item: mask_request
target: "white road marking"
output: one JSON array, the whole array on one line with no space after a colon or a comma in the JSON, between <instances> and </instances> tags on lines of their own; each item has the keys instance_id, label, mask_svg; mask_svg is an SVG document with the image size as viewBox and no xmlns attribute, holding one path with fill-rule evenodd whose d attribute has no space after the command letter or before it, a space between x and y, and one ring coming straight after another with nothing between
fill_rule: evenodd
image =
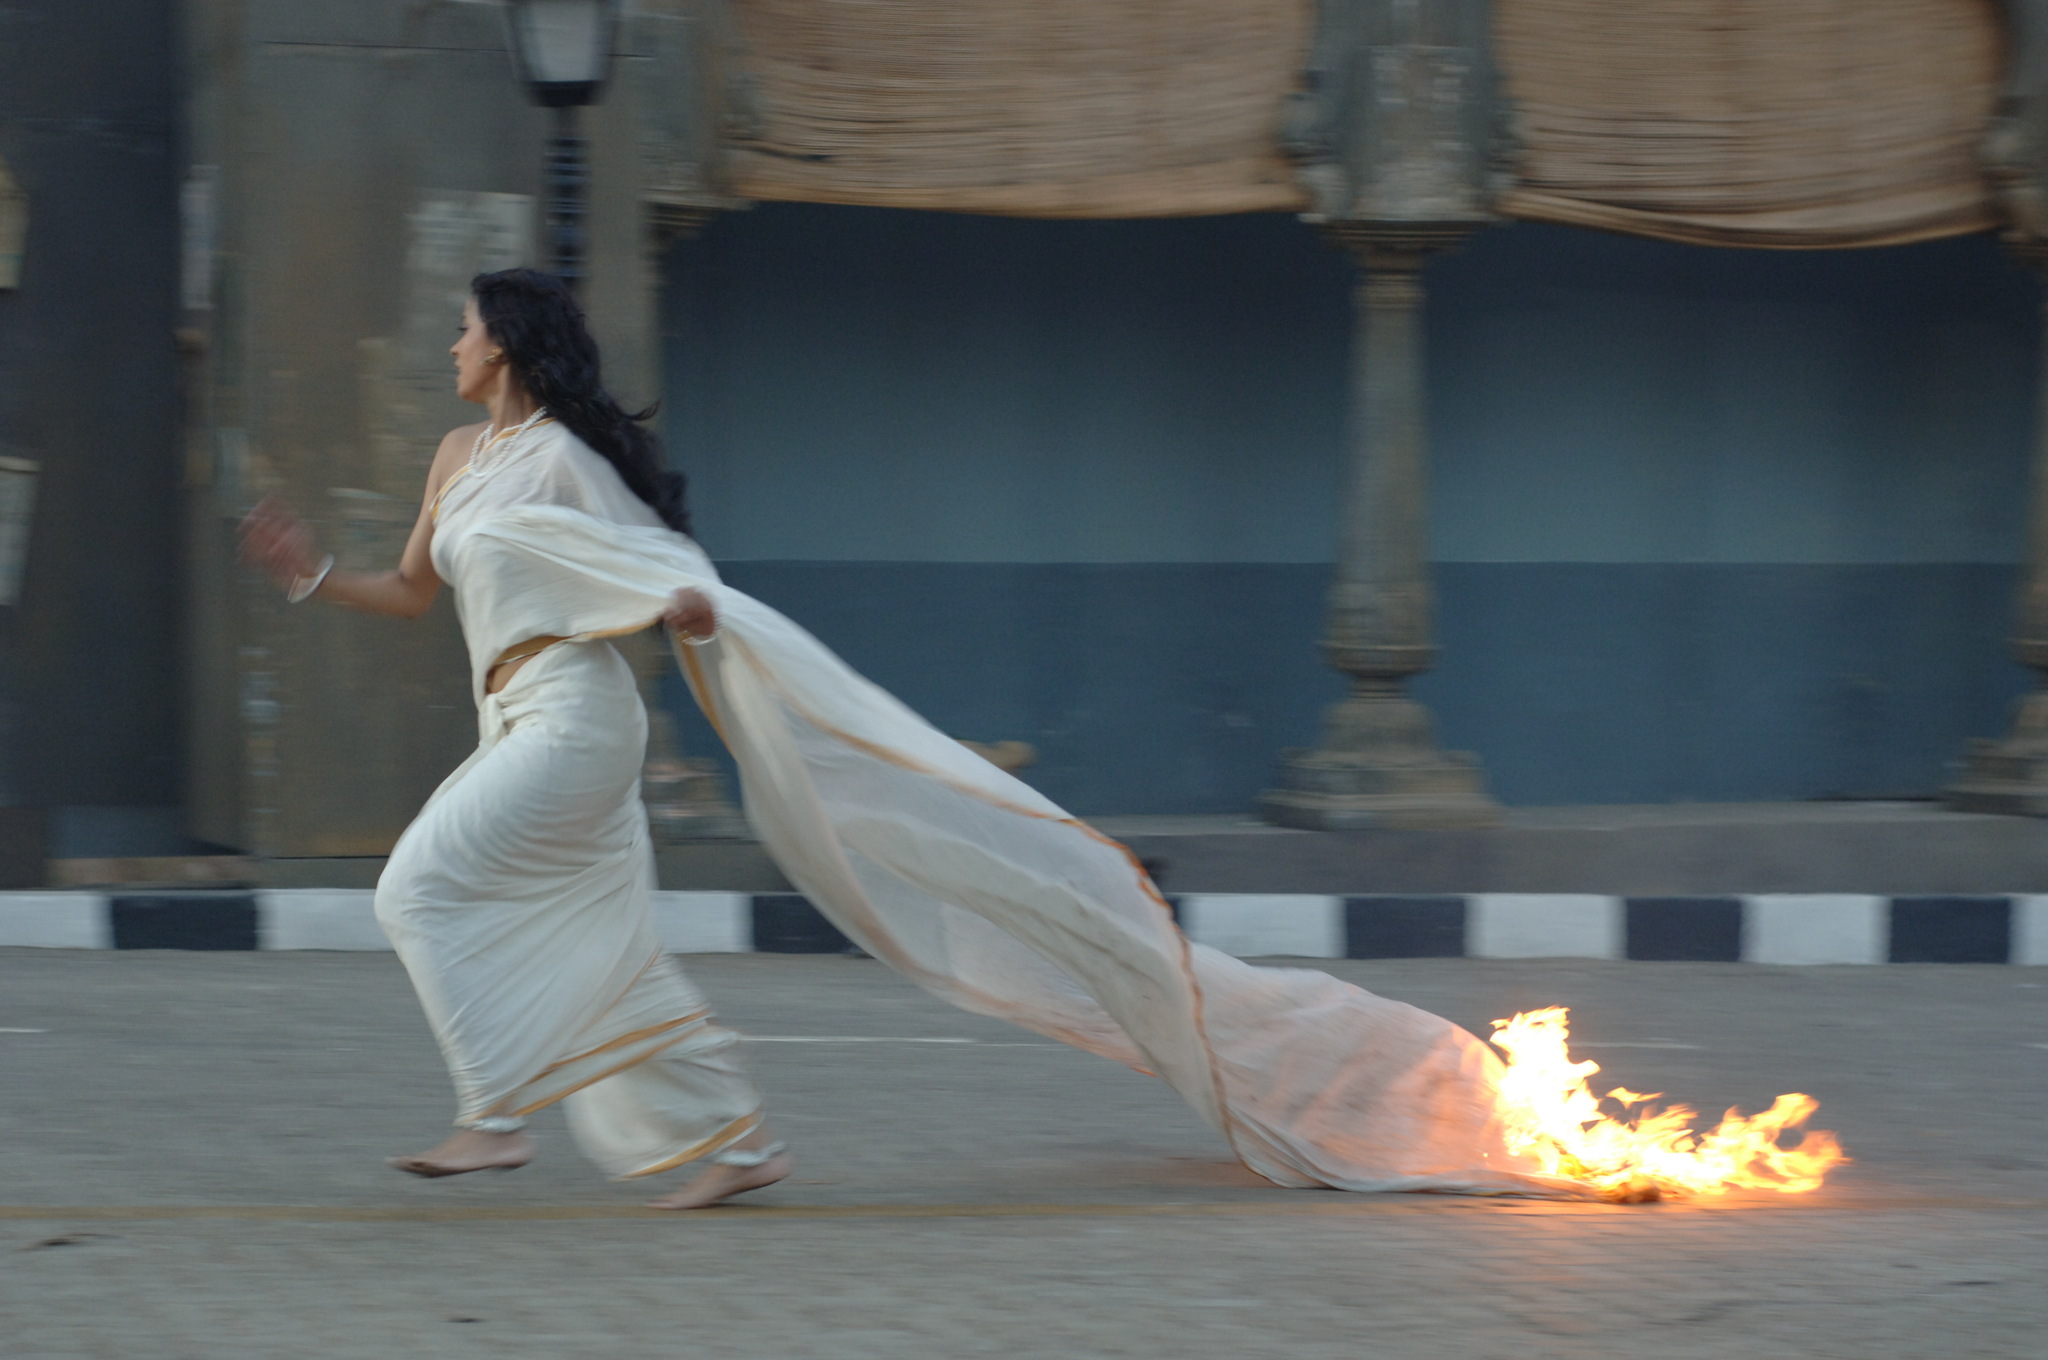
<instances>
[{"instance_id":1,"label":"white road marking","mask_svg":"<svg viewBox=\"0 0 2048 1360\"><path fill-rule=\"evenodd\" d=\"M831 1036L740 1034L744 1042L808 1044L920 1044L1055 1048L1063 1046L1055 1043L995 1041L966 1037ZM1705 1046L1661 1040L1637 1041L1582 1041L1575 1039L1570 1042L1573 1048L1626 1048L1668 1050L1702 1050Z\"/></svg>"},{"instance_id":2,"label":"white road marking","mask_svg":"<svg viewBox=\"0 0 2048 1360\"><path fill-rule=\"evenodd\" d=\"M17 1034L41 1034L48 1033L48 1029L28 1028L0 1027L0 1033Z\"/></svg>"},{"instance_id":3,"label":"white road marking","mask_svg":"<svg viewBox=\"0 0 2048 1360\"><path fill-rule=\"evenodd\" d=\"M1054 1048L1063 1047L1057 1043L992 1041L966 1037L834 1036L740 1034L744 1042L808 1044L921 1044ZM1582 1041L1574 1039L1570 1042L1574 1048L1604 1047L1673 1050L1701 1050L1705 1046L1661 1040L1639 1041Z\"/></svg>"},{"instance_id":4,"label":"white road marking","mask_svg":"<svg viewBox=\"0 0 2048 1360\"><path fill-rule=\"evenodd\" d=\"M967 1037L899 1037L877 1036L806 1036L741 1034L741 1040L749 1042L828 1044L879 1043L974 1045L992 1047L1039 1047L1056 1048L1062 1045L1046 1043L989 1041Z\"/></svg>"}]
</instances>

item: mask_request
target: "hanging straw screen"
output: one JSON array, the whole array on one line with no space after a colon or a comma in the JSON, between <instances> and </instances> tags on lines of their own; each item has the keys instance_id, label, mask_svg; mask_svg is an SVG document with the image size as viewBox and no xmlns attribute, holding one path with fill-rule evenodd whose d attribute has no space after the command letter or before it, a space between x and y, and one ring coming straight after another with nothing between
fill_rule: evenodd
<instances>
[{"instance_id":1,"label":"hanging straw screen","mask_svg":"<svg viewBox=\"0 0 2048 1360\"><path fill-rule=\"evenodd\" d=\"M1516 184L1500 206L1511 215L1712 245L1824 247L1891 244L1980 230L1994 223L1977 152L1996 100L2004 58L2001 26L1990 0L1495 0L1495 42L1507 94L1515 101L1523 146Z\"/></svg>"}]
</instances>

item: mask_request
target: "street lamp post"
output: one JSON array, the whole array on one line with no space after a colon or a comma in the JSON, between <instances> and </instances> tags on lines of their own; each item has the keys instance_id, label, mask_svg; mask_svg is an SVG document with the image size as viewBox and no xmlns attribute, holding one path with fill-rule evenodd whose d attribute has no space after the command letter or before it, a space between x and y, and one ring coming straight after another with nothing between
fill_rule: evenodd
<instances>
[{"instance_id":1,"label":"street lamp post","mask_svg":"<svg viewBox=\"0 0 2048 1360\"><path fill-rule=\"evenodd\" d=\"M584 220L588 176L585 138L581 133L579 109L599 100L609 69L621 0L507 0L506 13L511 48L533 101L553 112L554 126L548 140L546 219L551 269L573 289L584 279L587 242Z\"/></svg>"},{"instance_id":2,"label":"street lamp post","mask_svg":"<svg viewBox=\"0 0 2048 1360\"><path fill-rule=\"evenodd\" d=\"M600 100L609 71L622 0L504 0L509 44L533 102L552 111L553 125L547 142L545 219L549 268L572 289L579 289L586 276L588 237L585 225L588 172L585 140L580 127L580 109ZM747 824L725 799L715 764L682 756L671 719L661 702L660 679L666 669L666 648L657 649L645 634L629 652L650 721L650 748L643 769L643 794L656 843L673 844L706 839L748 839Z\"/></svg>"}]
</instances>

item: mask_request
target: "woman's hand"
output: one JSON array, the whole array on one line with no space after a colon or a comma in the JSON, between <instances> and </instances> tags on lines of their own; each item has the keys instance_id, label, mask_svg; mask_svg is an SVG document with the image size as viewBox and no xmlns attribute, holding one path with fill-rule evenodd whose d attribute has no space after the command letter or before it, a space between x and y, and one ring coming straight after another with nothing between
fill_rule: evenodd
<instances>
[{"instance_id":1,"label":"woman's hand","mask_svg":"<svg viewBox=\"0 0 2048 1360\"><path fill-rule=\"evenodd\" d=\"M300 580L318 572L321 564L310 527L274 497L266 497L251 510L240 526L242 560L265 571L279 584L288 588Z\"/></svg>"},{"instance_id":2,"label":"woman's hand","mask_svg":"<svg viewBox=\"0 0 2048 1360\"><path fill-rule=\"evenodd\" d=\"M718 620L710 600L700 589L684 588L673 592L668 607L660 619L661 624L683 640L707 640L717 632Z\"/></svg>"}]
</instances>

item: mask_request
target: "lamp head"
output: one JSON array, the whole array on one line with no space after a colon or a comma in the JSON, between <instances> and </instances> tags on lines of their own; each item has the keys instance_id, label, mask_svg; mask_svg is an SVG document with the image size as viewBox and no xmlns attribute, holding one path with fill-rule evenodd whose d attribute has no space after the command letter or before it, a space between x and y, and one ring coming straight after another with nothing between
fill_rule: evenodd
<instances>
[{"instance_id":1,"label":"lamp head","mask_svg":"<svg viewBox=\"0 0 2048 1360\"><path fill-rule=\"evenodd\" d=\"M505 9L509 43L534 101L547 108L590 104L597 101L608 73L621 0L506 0Z\"/></svg>"}]
</instances>

